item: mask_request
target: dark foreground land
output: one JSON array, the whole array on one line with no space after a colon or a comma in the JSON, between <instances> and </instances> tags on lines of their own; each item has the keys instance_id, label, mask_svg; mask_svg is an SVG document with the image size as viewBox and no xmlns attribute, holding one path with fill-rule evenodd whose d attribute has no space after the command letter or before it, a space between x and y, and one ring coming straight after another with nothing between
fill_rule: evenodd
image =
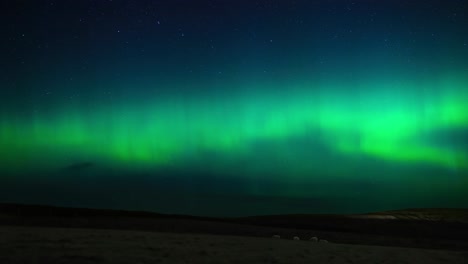
<instances>
[{"instance_id":1,"label":"dark foreground land","mask_svg":"<svg viewBox=\"0 0 468 264\"><path fill-rule=\"evenodd\" d=\"M468 263L468 211L457 209L418 209L359 215L288 215L239 218L212 218L124 211L66 208L10 204L0 204L0 263L274 263ZM318 243L307 240L314 235L331 243ZM293 236L300 236L300 241L291 240ZM281 239L272 238L276 233Z\"/></svg>"},{"instance_id":2,"label":"dark foreground land","mask_svg":"<svg viewBox=\"0 0 468 264\"><path fill-rule=\"evenodd\" d=\"M422 263L427 264L440 263L463 264L468 260L468 253L464 251L454 251L372 246L339 244L331 243L319 243L281 239L235 236L226 236L199 234L184 234L121 230L106 230L58 228L2 226L0 230L0 263L180 263L363 263Z\"/></svg>"}]
</instances>

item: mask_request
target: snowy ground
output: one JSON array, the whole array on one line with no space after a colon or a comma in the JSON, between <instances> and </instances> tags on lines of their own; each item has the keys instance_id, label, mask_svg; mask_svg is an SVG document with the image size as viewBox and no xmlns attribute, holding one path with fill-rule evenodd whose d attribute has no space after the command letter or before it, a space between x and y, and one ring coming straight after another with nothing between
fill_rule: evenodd
<instances>
[{"instance_id":1,"label":"snowy ground","mask_svg":"<svg viewBox=\"0 0 468 264\"><path fill-rule=\"evenodd\" d=\"M0 263L205 263L357 263L422 263L426 264L437 263L468 263L468 252L373 246L339 244L331 243L327 244L307 241L295 241L288 239L259 238L251 237L210 235L164 233L136 231L32 227L0 226Z\"/></svg>"}]
</instances>

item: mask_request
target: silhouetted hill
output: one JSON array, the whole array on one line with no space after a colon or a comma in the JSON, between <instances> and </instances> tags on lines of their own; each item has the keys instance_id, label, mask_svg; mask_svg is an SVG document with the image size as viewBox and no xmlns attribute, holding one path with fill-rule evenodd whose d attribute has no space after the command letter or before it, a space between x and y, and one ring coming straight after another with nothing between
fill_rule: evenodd
<instances>
[{"instance_id":1,"label":"silhouetted hill","mask_svg":"<svg viewBox=\"0 0 468 264\"><path fill-rule=\"evenodd\" d=\"M468 209L452 208L415 208L417 209L412 209L396 210L379 212L361 215L365 217L384 218L404 220L414 220L437 221L449 222L468 223Z\"/></svg>"},{"instance_id":2,"label":"silhouetted hill","mask_svg":"<svg viewBox=\"0 0 468 264\"><path fill-rule=\"evenodd\" d=\"M248 224L289 228L314 229L341 232L352 232L395 236L399 236L425 238L435 238L464 239L468 236L468 209L410 209L350 215L324 214L314 215L310 214L256 216L236 219L240 222Z\"/></svg>"},{"instance_id":3,"label":"silhouetted hill","mask_svg":"<svg viewBox=\"0 0 468 264\"><path fill-rule=\"evenodd\" d=\"M184 215L162 214L153 212L143 211L116 210L108 209L77 208L42 205L19 204L9 203L0 203L0 214L24 217L126 217L149 218L172 218L195 219L216 219L214 218Z\"/></svg>"}]
</instances>

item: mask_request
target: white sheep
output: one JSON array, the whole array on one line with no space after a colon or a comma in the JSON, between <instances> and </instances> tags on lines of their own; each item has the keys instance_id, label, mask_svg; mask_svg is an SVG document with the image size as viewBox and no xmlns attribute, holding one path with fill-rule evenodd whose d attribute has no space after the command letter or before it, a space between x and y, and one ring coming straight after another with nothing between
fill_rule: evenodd
<instances>
[{"instance_id":1,"label":"white sheep","mask_svg":"<svg viewBox=\"0 0 468 264\"><path fill-rule=\"evenodd\" d=\"M273 235L272 238L280 239L281 238L280 235Z\"/></svg>"},{"instance_id":2,"label":"white sheep","mask_svg":"<svg viewBox=\"0 0 468 264\"><path fill-rule=\"evenodd\" d=\"M294 235L293 240L299 240L301 239L297 236L295 236Z\"/></svg>"},{"instance_id":3,"label":"white sheep","mask_svg":"<svg viewBox=\"0 0 468 264\"><path fill-rule=\"evenodd\" d=\"M329 241L321 239L320 238L319 242L324 243L329 243Z\"/></svg>"},{"instance_id":4,"label":"white sheep","mask_svg":"<svg viewBox=\"0 0 468 264\"><path fill-rule=\"evenodd\" d=\"M311 236L310 241L314 242L318 242L320 240L316 237L312 237Z\"/></svg>"}]
</instances>

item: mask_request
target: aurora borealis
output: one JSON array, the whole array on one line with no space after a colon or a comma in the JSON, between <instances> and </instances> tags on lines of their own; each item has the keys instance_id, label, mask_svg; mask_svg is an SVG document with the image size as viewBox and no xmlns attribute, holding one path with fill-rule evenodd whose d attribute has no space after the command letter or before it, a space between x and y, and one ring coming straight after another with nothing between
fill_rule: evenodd
<instances>
[{"instance_id":1,"label":"aurora borealis","mask_svg":"<svg viewBox=\"0 0 468 264\"><path fill-rule=\"evenodd\" d=\"M468 207L468 6L462 1L416 1L409 3L357 1L151 1L116 1L21 1L4 9L7 22L4 30L2 87L0 97L0 201L46 203L71 206L106 207L211 215L241 215L271 213L357 212L415 207Z\"/></svg>"}]
</instances>

